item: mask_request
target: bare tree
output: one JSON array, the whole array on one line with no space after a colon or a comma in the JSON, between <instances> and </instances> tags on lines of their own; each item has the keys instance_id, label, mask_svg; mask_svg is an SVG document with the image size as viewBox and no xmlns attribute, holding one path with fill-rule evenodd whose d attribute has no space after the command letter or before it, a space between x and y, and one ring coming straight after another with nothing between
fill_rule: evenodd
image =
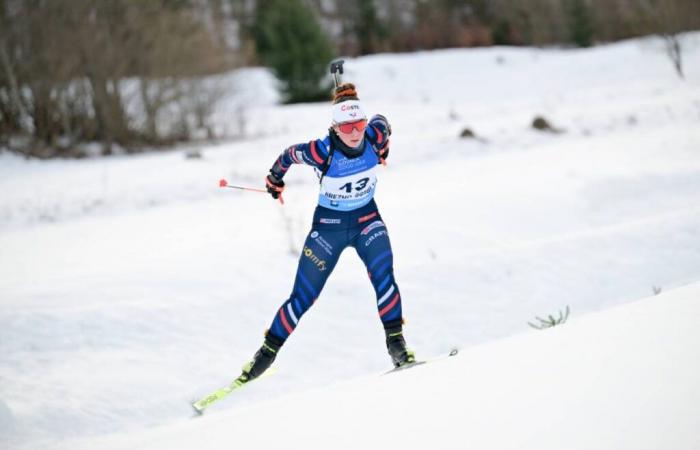
<instances>
[{"instance_id":1,"label":"bare tree","mask_svg":"<svg viewBox=\"0 0 700 450\"><path fill-rule=\"evenodd\" d=\"M184 97L192 92L200 77L226 69L231 61L215 36L216 30L207 28L186 0L0 0L0 130L4 136L11 134L31 135L34 141L21 151L40 158L71 154L80 142L97 140L103 143L103 153L111 153L114 143L129 150L137 150L144 144L158 145L189 137L183 124L206 121L206 115L201 108L197 116ZM183 117L160 116L162 109L178 102L181 106L170 109ZM215 97L209 96L208 101L214 103Z\"/></svg>"},{"instance_id":2,"label":"bare tree","mask_svg":"<svg viewBox=\"0 0 700 450\"><path fill-rule=\"evenodd\" d=\"M700 26L700 3L696 0L636 0L642 26L648 27L655 33L662 37L665 43L666 52L673 64L675 70L680 78L684 79L683 64L683 53L681 33Z\"/></svg>"}]
</instances>

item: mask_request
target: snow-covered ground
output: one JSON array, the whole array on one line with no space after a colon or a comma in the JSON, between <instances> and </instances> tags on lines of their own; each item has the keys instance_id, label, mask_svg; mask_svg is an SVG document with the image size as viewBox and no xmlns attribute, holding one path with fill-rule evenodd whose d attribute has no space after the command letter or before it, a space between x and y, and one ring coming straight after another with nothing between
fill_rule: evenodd
<instances>
[{"instance_id":1,"label":"snow-covered ground","mask_svg":"<svg viewBox=\"0 0 700 450\"><path fill-rule=\"evenodd\" d=\"M175 448L165 433L212 448L246 444L253 434L236 437L233 420L275 427L288 413L272 412L276 405L303 414L307 407L329 408L322 398L356 398L337 418L350 435L383 411L400 411L417 442L440 442L427 431L442 429L431 412L462 411L443 390L463 379L484 385L463 388L460 404L475 394L479 408L464 409L463 431L481 428L502 435L503 448L529 448L507 440L528 428L526 442L554 446L538 417L551 418L570 436L565 447L585 448L580 442L599 443L598 448L637 448L624 439L635 430L611 426L620 413L602 395L629 379L619 398L634 419L624 424L656 431L668 424L642 408L667 408L680 440L698 415L697 354L689 344L698 341L697 299L674 303L661 296L609 313L593 314L650 295L654 286L666 290L700 280L700 34L687 35L686 81L678 80L659 40L643 39L580 51L500 48L373 56L346 61L346 80L355 82L368 111L385 113L394 128L389 166L380 170L377 200L390 231L407 324L406 337L419 356L437 355L456 345L464 349L458 358L378 381L372 376L389 365L371 288L361 262L348 250L320 296L277 359L278 374L213 407L204 420L182 424L190 412L188 401L230 381L261 343L262 333L289 292L316 199L317 181L309 167L296 167L288 174L285 207L261 195L217 188L218 179L257 186L281 149L323 134L330 120L329 104L278 106L271 102L269 78L256 70L245 75L246 115L247 140L202 147L202 160L184 159L184 148L170 153L76 161L28 161L0 152L0 443L3 448L99 448L133 439L154 439L142 448ZM535 316L553 314L570 306L572 323L541 333L526 326ZM665 384L641 399L631 394L650 381L639 373L656 366ZM385 442L399 423L390 418L387 430L373 426L356 443ZM528 127L537 114L565 132L547 135ZM592 393L586 410L566 424L566 407ZM589 343L592 368L613 364L614 374L597 378L580 350ZM320 427L334 418L315 411L307 432L319 424L317 446L328 436ZM632 337L618 340L591 333L599 325L609 333L628 331ZM222 104L219 121L233 120L234 102ZM651 346L663 333L645 361L627 353ZM472 128L479 139L458 138L464 127ZM681 368L677 381L668 379L673 363ZM662 448L660 440L646 439L644 448ZM475 345L523 333L516 340ZM553 365L552 372L537 369L543 361ZM281 424L279 438L292 429ZM213 433L230 438L208 440Z\"/></svg>"},{"instance_id":2,"label":"snow-covered ground","mask_svg":"<svg viewBox=\"0 0 700 450\"><path fill-rule=\"evenodd\" d=\"M697 346L700 317L700 282L654 297L589 315L549 330L517 335L466 349L456 356L383 377L373 375L289 396L201 419L181 420L143 432L72 441L63 446L66 450L89 449L171 450L242 448L366 449L375 448L520 450L525 449L575 449L696 450L700 441L700 351ZM262 381L251 389L264 390ZM663 320L672 311L674 320Z\"/></svg>"}]
</instances>

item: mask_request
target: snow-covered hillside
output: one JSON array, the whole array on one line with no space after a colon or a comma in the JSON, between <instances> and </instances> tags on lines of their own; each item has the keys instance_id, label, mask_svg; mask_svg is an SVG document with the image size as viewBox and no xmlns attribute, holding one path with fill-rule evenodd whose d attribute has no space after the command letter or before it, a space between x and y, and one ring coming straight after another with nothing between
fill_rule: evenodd
<instances>
[{"instance_id":1,"label":"snow-covered hillside","mask_svg":"<svg viewBox=\"0 0 700 450\"><path fill-rule=\"evenodd\" d=\"M229 412L177 423L128 436L114 436L70 442L65 449L90 449L171 450L243 448L278 448L298 446L305 449L416 448L506 450L537 449L575 449L696 450L700 442L700 352L698 346L700 315L700 282L661 295L594 314L542 332L532 332L466 349L456 356L399 373L382 376L374 375L270 401ZM275 378L249 386L260 391Z\"/></svg>"},{"instance_id":2,"label":"snow-covered hillside","mask_svg":"<svg viewBox=\"0 0 700 450\"><path fill-rule=\"evenodd\" d=\"M110 444L155 426L172 428L184 443L198 438L198 430L233 420L265 420L259 413L268 402L294 392L299 403L317 404L330 384L329 397L351 395L368 408L346 427L363 424L379 409L370 393L383 385L398 398L404 382L425 384L425 379L471 377L485 385L464 395L477 395L483 411L495 414L481 395L499 390L498 382L520 371L536 379L539 363L506 365L512 350L505 350L489 362L488 352L502 344L476 345L530 331L516 340L520 354L539 354L534 348L558 350L545 359L584 364L588 355L561 354L558 345L586 334L567 337L567 327L590 332L593 313L700 280L700 34L686 35L686 81L678 80L657 39L643 39L584 50L554 50L498 48L373 56L346 61L346 80L355 82L368 111L385 113L394 128L388 168L380 168L376 198L393 242L397 282L402 290L407 339L420 357L439 354L456 345L463 349L461 357L383 381L347 383L385 370L389 362L367 272L352 251L345 253L318 301L301 322L275 363L280 373L214 407L203 421L180 424L190 413L188 401L230 381L260 345L263 332L289 291L317 195L317 181L309 167L295 167L288 173L285 207L260 194L218 189L218 180L258 186L282 148L323 135L330 121L329 104L280 106L270 103L270 77L255 70L234 79L246 79L247 117L248 140L201 147L202 160L184 159L184 148L169 153L75 161L28 161L0 152L0 447L15 449L66 447L105 438ZM548 377L513 401L533 400L533 409L515 406L497 427L503 440L523 429L515 419L562 411L563 405L543 406L563 394L569 403L589 393L573 387L587 375L569 364L552 371L570 376L566 393ZM621 353L635 341L591 341L593 354L614 365L614 379L601 379L601 392L623 379L638 380L641 360L630 360L629 369L604 355ZM593 396L592 405L600 405L598 417L576 416L577 423L559 424L578 436L595 429L609 432L608 405ZM537 315L553 314L569 305L573 321L559 330L536 332L526 325ZM650 300L661 331L673 326L682 313L662 296ZM407 417L425 413L424 425L410 424L418 432L438 426L420 401L414 409L401 394L397 409ZM681 379L677 385L662 386L648 400L667 408L685 388ZM534 116L543 115L563 133L542 133L529 128ZM478 425L494 431L472 408L464 413L463 429ZM631 415L642 414L630 384L622 397ZM663 338L663 346L676 339L679 349L698 337L679 332ZM234 100L222 104L219 121L233 120ZM460 415L460 409L446 400L429 408ZM637 323L617 309L620 331ZM493 403L501 406L516 387L511 384ZM473 129L478 139L458 138L465 126ZM690 360L681 376L700 376ZM544 392L554 387L540 403L528 395ZM447 386L435 382L418 397ZM658 418L644 416L633 427ZM438 439L425 433L416 442ZM692 407L678 400L680 413ZM555 445L543 434L538 442ZM636 343L648 341L641 331Z\"/></svg>"}]
</instances>

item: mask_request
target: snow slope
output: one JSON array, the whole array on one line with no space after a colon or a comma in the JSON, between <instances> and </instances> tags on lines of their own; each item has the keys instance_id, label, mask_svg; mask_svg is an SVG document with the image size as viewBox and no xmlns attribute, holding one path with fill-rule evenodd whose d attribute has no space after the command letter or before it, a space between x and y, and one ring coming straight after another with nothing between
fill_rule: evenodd
<instances>
[{"instance_id":1,"label":"snow slope","mask_svg":"<svg viewBox=\"0 0 700 450\"><path fill-rule=\"evenodd\" d=\"M574 319L649 296L654 287L666 290L700 280L700 34L687 37L686 81L678 80L657 39L643 39L583 50L489 48L373 56L346 61L347 79L355 81L368 111L387 114L394 129L389 167L380 169L377 200L390 233L395 256L395 274L403 295L407 339L419 356L437 355L456 345L467 348L529 330L527 322L570 306ZM188 401L230 381L261 343L262 334L282 301L288 296L317 195L317 181L308 167L294 167L288 175L285 207L259 194L218 189L219 177L239 184L258 185L283 147L323 135L330 120L328 104L281 106L269 102L270 78L255 71L231 79L245 80L246 97L260 100L247 106L248 139L201 147L202 160L185 160L183 148L168 153L74 161L28 161L0 152L0 447L16 449L50 448L104 435L129 435L157 426L171 426L190 414ZM303 320L277 360L278 375L213 409L208 419L247 412L262 402L381 372L389 363L370 285L362 263L350 251L343 255L322 296ZM544 135L528 127L535 115L543 115L565 133ZM222 125L238 107L229 99L219 110ZM472 128L480 139L459 139L463 127ZM674 317L671 309L659 321Z\"/></svg>"},{"instance_id":2,"label":"snow slope","mask_svg":"<svg viewBox=\"0 0 700 450\"><path fill-rule=\"evenodd\" d=\"M99 439L71 442L65 449L120 449L167 450L296 447L307 449L418 448L503 450L536 449L575 449L696 450L700 444L700 355L697 343L700 338L700 282L667 293L594 314L545 331L533 331L463 350L456 356L387 376L370 376L299 394L291 394L241 410L209 415L128 436L110 436ZM274 381L274 376L248 388L261 390Z\"/></svg>"}]
</instances>

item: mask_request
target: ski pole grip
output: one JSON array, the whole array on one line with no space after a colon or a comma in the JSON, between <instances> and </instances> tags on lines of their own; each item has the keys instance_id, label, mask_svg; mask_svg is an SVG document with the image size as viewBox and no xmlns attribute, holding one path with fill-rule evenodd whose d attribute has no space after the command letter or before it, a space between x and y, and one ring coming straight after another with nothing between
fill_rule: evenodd
<instances>
[{"instance_id":1,"label":"ski pole grip","mask_svg":"<svg viewBox=\"0 0 700 450\"><path fill-rule=\"evenodd\" d=\"M341 83L341 76L344 72L343 68L344 60L340 60L332 61L330 65L330 73L332 74L336 89Z\"/></svg>"}]
</instances>

